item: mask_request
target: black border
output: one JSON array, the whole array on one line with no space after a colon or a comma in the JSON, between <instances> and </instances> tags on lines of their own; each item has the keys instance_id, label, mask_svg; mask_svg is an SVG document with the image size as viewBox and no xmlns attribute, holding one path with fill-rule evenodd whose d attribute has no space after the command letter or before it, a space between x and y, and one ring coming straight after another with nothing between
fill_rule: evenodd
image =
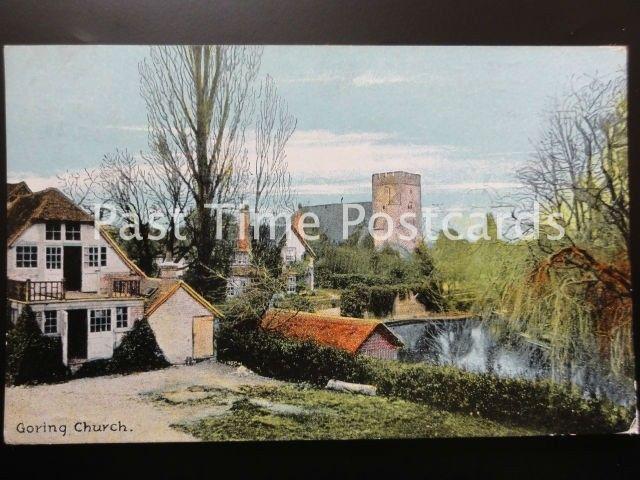
<instances>
[{"instance_id":1,"label":"black border","mask_svg":"<svg viewBox=\"0 0 640 480\"><path fill-rule=\"evenodd\" d=\"M632 276L634 285L640 285L640 192L640 163L640 0L438 0L407 1L391 0L198 0L4 0L0 5L0 39L2 44L125 44L196 43L434 45L627 45L629 64L630 121L629 130L632 231ZM444 477L537 476L633 477L638 471L639 436L602 436L385 441L285 442L279 443L94 445L21 447L3 446L3 456L19 466L18 474L44 473L49 477L127 475L135 474L129 463L138 463L137 475L166 477L227 475L247 477L251 474L269 477L390 476ZM6 159L4 76L0 75L2 110L0 114L0 146ZM5 194L6 162L0 162L0 193ZM635 328L636 372L640 363L640 332ZM640 300L634 291L634 325L639 326ZM0 212L4 219L6 204L0 201ZM0 267L5 268L5 255L0 255ZM11 471L7 461L0 468ZM4 341L0 344L4 360Z\"/></svg>"}]
</instances>

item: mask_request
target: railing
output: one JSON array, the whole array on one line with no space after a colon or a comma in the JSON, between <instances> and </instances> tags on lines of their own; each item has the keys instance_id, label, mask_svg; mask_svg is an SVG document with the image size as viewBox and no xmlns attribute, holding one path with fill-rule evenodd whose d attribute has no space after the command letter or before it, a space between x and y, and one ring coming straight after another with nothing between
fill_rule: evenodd
<instances>
[{"instance_id":1,"label":"railing","mask_svg":"<svg viewBox=\"0 0 640 480\"><path fill-rule=\"evenodd\" d=\"M32 281L28 279L25 281L20 281L7 279L7 294L8 298L27 302L47 300L64 300L66 292L64 280L60 281Z\"/></svg>"},{"instance_id":2,"label":"railing","mask_svg":"<svg viewBox=\"0 0 640 480\"><path fill-rule=\"evenodd\" d=\"M121 279L117 280L113 280L112 296L116 297L121 297L140 296L140 280L136 279Z\"/></svg>"}]
</instances>

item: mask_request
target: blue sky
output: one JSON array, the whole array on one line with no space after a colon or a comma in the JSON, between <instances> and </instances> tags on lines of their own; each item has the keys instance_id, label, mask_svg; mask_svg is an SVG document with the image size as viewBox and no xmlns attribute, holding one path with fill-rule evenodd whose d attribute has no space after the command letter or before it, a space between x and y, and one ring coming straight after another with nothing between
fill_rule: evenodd
<instances>
[{"instance_id":1,"label":"blue sky","mask_svg":"<svg viewBox=\"0 0 640 480\"><path fill-rule=\"evenodd\" d=\"M541 128L544 110L574 82L579 83L591 75L612 76L626 69L626 51L619 47L393 47L267 46L262 59L262 74L271 74L299 123L288 149L288 159L301 204L369 199L370 177L373 172L401 169L423 174L423 204L450 210L492 205L495 196L503 196L518 188L513 173L531 155L531 143ZM103 155L121 147L137 152L146 148L146 112L139 94L138 64L148 52L148 47L108 46L31 46L5 48L8 169L9 180L25 179L36 188L56 184L56 173L98 165Z\"/></svg>"}]
</instances>

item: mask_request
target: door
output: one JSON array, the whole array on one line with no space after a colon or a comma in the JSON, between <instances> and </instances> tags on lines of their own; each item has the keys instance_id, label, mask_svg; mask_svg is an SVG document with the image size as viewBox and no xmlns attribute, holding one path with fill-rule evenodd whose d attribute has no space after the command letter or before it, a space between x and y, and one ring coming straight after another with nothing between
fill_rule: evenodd
<instances>
[{"instance_id":1,"label":"door","mask_svg":"<svg viewBox=\"0 0 640 480\"><path fill-rule=\"evenodd\" d=\"M65 281L65 289L69 291L81 291L82 283L82 247L78 246L64 246L63 267L63 273Z\"/></svg>"},{"instance_id":2,"label":"door","mask_svg":"<svg viewBox=\"0 0 640 480\"><path fill-rule=\"evenodd\" d=\"M205 316L201 317L193 317L193 358L205 358L213 356L213 328L214 324L212 316Z\"/></svg>"},{"instance_id":3,"label":"door","mask_svg":"<svg viewBox=\"0 0 640 480\"><path fill-rule=\"evenodd\" d=\"M88 333L87 324L87 310L69 310L67 313L67 344L68 360L83 360L87 358L87 337Z\"/></svg>"}]
</instances>

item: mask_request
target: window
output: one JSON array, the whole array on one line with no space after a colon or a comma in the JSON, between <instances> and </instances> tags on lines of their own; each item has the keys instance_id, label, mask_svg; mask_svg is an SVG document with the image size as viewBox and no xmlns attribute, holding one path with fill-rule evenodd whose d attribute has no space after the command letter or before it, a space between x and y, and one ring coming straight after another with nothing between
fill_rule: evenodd
<instances>
[{"instance_id":1,"label":"window","mask_svg":"<svg viewBox=\"0 0 640 480\"><path fill-rule=\"evenodd\" d=\"M84 262L86 266L91 267L96 267L100 266L99 249L101 247L94 246L90 247L85 247L84 254ZM106 258L106 251L105 256Z\"/></svg>"},{"instance_id":2,"label":"window","mask_svg":"<svg viewBox=\"0 0 640 480\"><path fill-rule=\"evenodd\" d=\"M19 268L37 268L37 246L16 246L16 266Z\"/></svg>"},{"instance_id":3,"label":"window","mask_svg":"<svg viewBox=\"0 0 640 480\"><path fill-rule=\"evenodd\" d=\"M47 223L46 226L46 234L45 236L46 240L61 240L61 224L57 223Z\"/></svg>"},{"instance_id":4,"label":"window","mask_svg":"<svg viewBox=\"0 0 640 480\"><path fill-rule=\"evenodd\" d=\"M286 247L285 250L285 260L288 264L289 263L295 262L296 258L296 252L295 247Z\"/></svg>"},{"instance_id":5,"label":"window","mask_svg":"<svg viewBox=\"0 0 640 480\"><path fill-rule=\"evenodd\" d=\"M100 247L100 265L103 266L107 266L107 248L103 246L104 247Z\"/></svg>"},{"instance_id":6,"label":"window","mask_svg":"<svg viewBox=\"0 0 640 480\"><path fill-rule=\"evenodd\" d=\"M80 225L79 223L68 223L66 224L65 233L65 239L68 240L81 240L81 236Z\"/></svg>"},{"instance_id":7,"label":"window","mask_svg":"<svg viewBox=\"0 0 640 480\"><path fill-rule=\"evenodd\" d=\"M111 309L103 309L101 310L90 310L90 332L96 332L111 331Z\"/></svg>"},{"instance_id":8,"label":"window","mask_svg":"<svg viewBox=\"0 0 640 480\"><path fill-rule=\"evenodd\" d=\"M57 311L44 311L44 327L43 329L45 334L53 334L58 333L58 324Z\"/></svg>"},{"instance_id":9,"label":"window","mask_svg":"<svg viewBox=\"0 0 640 480\"><path fill-rule=\"evenodd\" d=\"M62 247L46 247L46 269L62 269Z\"/></svg>"},{"instance_id":10,"label":"window","mask_svg":"<svg viewBox=\"0 0 640 480\"><path fill-rule=\"evenodd\" d=\"M287 282L287 292L290 293L296 293L297 287L297 277L294 275L288 277Z\"/></svg>"},{"instance_id":11,"label":"window","mask_svg":"<svg viewBox=\"0 0 640 480\"><path fill-rule=\"evenodd\" d=\"M116 328L128 328L128 307L117 307L116 310Z\"/></svg>"}]
</instances>

